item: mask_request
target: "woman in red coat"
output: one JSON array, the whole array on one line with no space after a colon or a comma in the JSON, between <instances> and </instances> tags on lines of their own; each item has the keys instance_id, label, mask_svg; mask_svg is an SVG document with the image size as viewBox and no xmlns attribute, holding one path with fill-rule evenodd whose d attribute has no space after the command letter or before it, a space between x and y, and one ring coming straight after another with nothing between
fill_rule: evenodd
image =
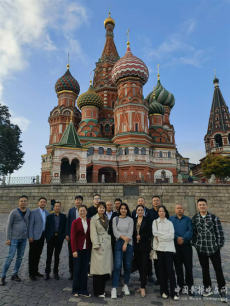
<instances>
[{"instance_id":1,"label":"woman in red coat","mask_svg":"<svg viewBox=\"0 0 230 306\"><path fill-rule=\"evenodd\" d=\"M72 292L76 297L80 295L80 296L91 297L87 289L87 280L88 268L90 259L91 251L90 228L90 220L86 218L87 210L86 205L81 205L79 209L79 215L80 217L73 221L71 229L71 244L73 255L73 281Z\"/></svg>"}]
</instances>

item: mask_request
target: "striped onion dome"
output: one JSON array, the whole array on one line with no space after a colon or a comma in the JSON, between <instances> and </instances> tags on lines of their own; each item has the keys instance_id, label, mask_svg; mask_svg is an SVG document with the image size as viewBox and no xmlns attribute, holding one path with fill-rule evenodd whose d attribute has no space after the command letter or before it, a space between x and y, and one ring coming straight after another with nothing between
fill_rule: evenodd
<instances>
[{"instance_id":1,"label":"striped onion dome","mask_svg":"<svg viewBox=\"0 0 230 306\"><path fill-rule=\"evenodd\" d=\"M118 60L114 66L111 73L113 82L117 83L120 79L132 76L137 77L141 79L144 85L147 81L149 77L149 72L147 67L144 62L140 59L133 55L130 49L130 45L128 41L127 46L127 50L125 56Z\"/></svg>"},{"instance_id":2,"label":"striped onion dome","mask_svg":"<svg viewBox=\"0 0 230 306\"><path fill-rule=\"evenodd\" d=\"M90 86L87 92L82 94L78 97L77 104L79 109L80 109L84 106L94 106L100 108L98 109L102 109L104 105L104 103L101 97L96 93L94 88L91 83L93 81L90 81Z\"/></svg>"},{"instance_id":3,"label":"striped onion dome","mask_svg":"<svg viewBox=\"0 0 230 306\"><path fill-rule=\"evenodd\" d=\"M175 103L175 99L173 94L172 94L163 87L159 79L158 82L156 86L154 87L152 92L147 95L146 99L149 104L153 101L153 93L155 93L155 98L157 102L165 106L167 106L171 108L172 109Z\"/></svg>"},{"instance_id":4,"label":"striped onion dome","mask_svg":"<svg viewBox=\"0 0 230 306\"><path fill-rule=\"evenodd\" d=\"M65 74L57 80L56 84L55 85L55 89L56 93L66 90L71 91L78 95L80 91L80 87L78 82L77 81L71 74L69 70L69 65L67 65L67 70Z\"/></svg>"},{"instance_id":5,"label":"striped onion dome","mask_svg":"<svg viewBox=\"0 0 230 306\"><path fill-rule=\"evenodd\" d=\"M161 104L157 102L155 98L155 94L153 92L152 96L153 95L151 103L149 105L149 115L158 114L164 115L165 111L165 107Z\"/></svg>"}]
</instances>

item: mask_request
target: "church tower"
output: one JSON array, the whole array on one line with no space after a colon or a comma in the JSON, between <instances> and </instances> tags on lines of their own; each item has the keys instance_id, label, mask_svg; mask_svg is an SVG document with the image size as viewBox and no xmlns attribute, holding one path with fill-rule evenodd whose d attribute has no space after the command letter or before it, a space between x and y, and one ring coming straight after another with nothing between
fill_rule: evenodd
<instances>
[{"instance_id":1,"label":"church tower","mask_svg":"<svg viewBox=\"0 0 230 306\"><path fill-rule=\"evenodd\" d=\"M225 154L229 155L230 151L230 116L228 107L225 102L219 87L219 79L215 76L213 81L214 85L214 92L209 121L207 133L204 138L205 144L206 154L214 153L219 154Z\"/></svg>"},{"instance_id":2,"label":"church tower","mask_svg":"<svg viewBox=\"0 0 230 306\"><path fill-rule=\"evenodd\" d=\"M104 103L103 107L99 113L99 123L101 127L101 132L102 136L107 137L112 137L114 133L114 126L113 111L114 107L117 97L117 90L116 86L111 77L111 72L114 65L120 58L117 51L114 41L114 35L113 31L115 26L115 21L111 17L109 11L109 16L104 22L104 26L106 30L106 40L102 54L98 61L94 70L94 74L93 85L97 94L99 94L102 99Z\"/></svg>"}]
</instances>

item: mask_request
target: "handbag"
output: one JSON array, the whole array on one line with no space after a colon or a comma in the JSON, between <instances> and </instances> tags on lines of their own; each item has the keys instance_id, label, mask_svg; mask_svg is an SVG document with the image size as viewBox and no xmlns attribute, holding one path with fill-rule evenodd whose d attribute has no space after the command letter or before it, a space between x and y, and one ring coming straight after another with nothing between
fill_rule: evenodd
<instances>
[{"instance_id":1,"label":"handbag","mask_svg":"<svg viewBox=\"0 0 230 306\"><path fill-rule=\"evenodd\" d=\"M154 237L154 242L152 238L151 240L151 248L150 257L149 255L150 259L154 260L154 259L156 260L157 259L157 255L156 251L158 244L158 239L157 241L156 237ZM156 221L156 226L158 232L158 225L157 221L158 220L154 220L154 222Z\"/></svg>"}]
</instances>

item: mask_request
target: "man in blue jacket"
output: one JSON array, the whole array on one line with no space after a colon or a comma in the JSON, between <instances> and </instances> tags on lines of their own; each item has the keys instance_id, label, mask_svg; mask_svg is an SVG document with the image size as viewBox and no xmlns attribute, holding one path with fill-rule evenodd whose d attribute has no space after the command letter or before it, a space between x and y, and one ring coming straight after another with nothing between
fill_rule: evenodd
<instances>
[{"instance_id":1,"label":"man in blue jacket","mask_svg":"<svg viewBox=\"0 0 230 306\"><path fill-rule=\"evenodd\" d=\"M75 207L71 208L68 213L66 225L66 239L68 243L69 259L69 272L70 274L68 279L71 280L73 280L73 256L72 251L70 238L71 236L71 228L72 224L75 219L79 218L79 208L82 204L83 202L83 198L81 195L77 195L75 198Z\"/></svg>"},{"instance_id":2,"label":"man in blue jacket","mask_svg":"<svg viewBox=\"0 0 230 306\"><path fill-rule=\"evenodd\" d=\"M54 251L54 265L53 274L55 279L59 281L60 278L58 274L58 270L60 258L60 255L64 239L65 239L66 225L66 216L62 213L60 212L61 208L61 202L56 201L53 208L54 209L54 213L49 215L46 219L45 236L47 244L47 256L45 272L46 273L45 277L45 281L49 279L49 275L51 271L51 265L53 253Z\"/></svg>"},{"instance_id":3,"label":"man in blue jacket","mask_svg":"<svg viewBox=\"0 0 230 306\"><path fill-rule=\"evenodd\" d=\"M193 276L193 256L192 247L190 242L192 238L193 234L193 227L192 222L190 218L184 215L184 209L182 204L176 204L175 209L176 214L168 219L173 223L175 231L175 236L174 240L175 244L176 252L174 255L174 263L177 277L177 281L181 293L184 286L188 286L188 292L190 296L194 296L193 292L192 287L194 283ZM186 278L184 279L183 266L184 264L186 274Z\"/></svg>"},{"instance_id":4,"label":"man in blue jacket","mask_svg":"<svg viewBox=\"0 0 230 306\"><path fill-rule=\"evenodd\" d=\"M32 211L31 214L29 225L29 240L30 244L29 255L29 276L30 280L35 281L37 276L38 277L42 277L44 276L40 273L39 273L38 269L40 258L41 255L43 250L45 237L45 230L46 218L49 214L49 212L45 210L46 205L47 203L47 199L43 197L41 197L38 202L38 208Z\"/></svg>"}]
</instances>

